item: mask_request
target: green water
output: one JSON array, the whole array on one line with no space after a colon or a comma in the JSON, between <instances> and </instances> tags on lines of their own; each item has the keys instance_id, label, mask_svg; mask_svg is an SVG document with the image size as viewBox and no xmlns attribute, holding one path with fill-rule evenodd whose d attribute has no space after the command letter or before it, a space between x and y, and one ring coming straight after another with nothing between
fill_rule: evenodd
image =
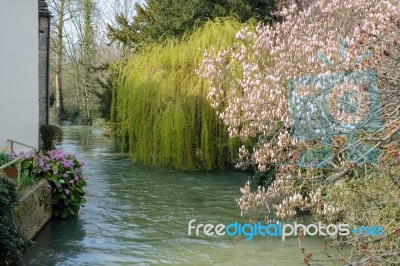
<instances>
[{"instance_id":1,"label":"green water","mask_svg":"<svg viewBox=\"0 0 400 266\"><path fill-rule=\"evenodd\" d=\"M130 160L124 155L112 152L111 142L102 136L101 132L88 127L76 126L64 126L64 140L60 148L65 151L76 152L79 158L85 162L85 175L87 179L87 204L81 210L78 218L67 220L52 220L41 232L35 240L35 244L24 254L24 265L33 265L177 265L300 265L303 260L299 251L298 240L294 238L284 241L277 238L259 236L248 242L242 237L207 237L203 236L195 237L187 235L187 222L195 218L197 223L230 223L236 221L248 222L239 217L239 212L234 202L235 197L239 196L239 188L247 179L247 174L227 171L215 173L185 173L166 170L162 171L131 164ZM303 246L322 258L323 240L318 238L307 238L301 242Z\"/></svg>"}]
</instances>

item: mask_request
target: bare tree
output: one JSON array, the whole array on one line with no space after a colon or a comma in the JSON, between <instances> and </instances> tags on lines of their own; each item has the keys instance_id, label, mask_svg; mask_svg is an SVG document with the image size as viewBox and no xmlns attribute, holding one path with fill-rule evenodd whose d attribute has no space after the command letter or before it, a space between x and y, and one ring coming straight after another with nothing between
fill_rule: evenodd
<instances>
[{"instance_id":1,"label":"bare tree","mask_svg":"<svg viewBox=\"0 0 400 266\"><path fill-rule=\"evenodd\" d=\"M63 40L64 38L64 32L65 20L67 19L66 0L52 0L49 5L52 13L53 13L55 22L55 34L53 34L52 43L53 49L52 49L55 54L56 59L55 78L56 86L55 90L55 94L56 114L59 119L64 119L65 115L63 95L63 72L64 50Z\"/></svg>"}]
</instances>

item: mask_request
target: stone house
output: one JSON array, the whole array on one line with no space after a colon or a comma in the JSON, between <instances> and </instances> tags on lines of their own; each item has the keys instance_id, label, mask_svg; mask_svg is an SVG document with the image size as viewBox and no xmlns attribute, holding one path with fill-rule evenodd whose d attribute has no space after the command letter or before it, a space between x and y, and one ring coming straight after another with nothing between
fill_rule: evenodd
<instances>
[{"instance_id":1,"label":"stone house","mask_svg":"<svg viewBox=\"0 0 400 266\"><path fill-rule=\"evenodd\" d=\"M0 148L8 145L7 139L12 139L34 147L40 147L39 130L40 125L48 123L49 117L49 99L48 95L49 81L49 24L51 16L45 0L31 1L21 0L5 1L0 11L0 31L2 38L0 46Z\"/></svg>"},{"instance_id":2,"label":"stone house","mask_svg":"<svg viewBox=\"0 0 400 266\"><path fill-rule=\"evenodd\" d=\"M50 33L50 26L51 14L49 11L48 6L45 0L38 0L39 16L39 124L41 125L49 123L49 83L50 51L49 47Z\"/></svg>"}]
</instances>

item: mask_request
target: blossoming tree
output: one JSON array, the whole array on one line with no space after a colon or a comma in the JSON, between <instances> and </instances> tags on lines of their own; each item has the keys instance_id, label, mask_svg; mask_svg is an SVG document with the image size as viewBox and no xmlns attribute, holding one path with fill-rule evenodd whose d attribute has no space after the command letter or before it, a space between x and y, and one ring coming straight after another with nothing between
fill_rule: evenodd
<instances>
[{"instance_id":1,"label":"blossoming tree","mask_svg":"<svg viewBox=\"0 0 400 266\"><path fill-rule=\"evenodd\" d=\"M398 241L400 228L397 216L383 214L382 206L391 206L394 213L400 197L398 176L400 115L400 62L400 2L396 0L321 0L317 1L286 1L276 15L278 21L270 25L258 25L255 30L245 28L237 33L235 44L220 51L211 50L205 53L205 58L197 73L209 83L208 99L220 118L228 127L229 135L254 144L250 147L243 145L239 151L237 167L242 168L253 167L264 173L273 165L277 170L274 180L268 187L260 186L255 192L251 191L249 181L241 191L242 195L238 202L242 214L253 214L270 210L272 219L289 219L302 210L308 210L325 221L340 221L352 223L362 223L369 217L373 221L385 223L388 234L383 241L367 239L352 239L356 250L364 255L353 259L340 257L348 262L357 261L364 264L378 262L382 263L400 254ZM288 82L303 77L332 76L339 72L343 76L367 69L375 74L380 103L379 114L382 124L379 130L357 133L358 140L354 145L365 143L381 149L382 155L377 163L358 163L350 160L351 149L344 144L350 141L349 137L339 134L330 141L332 158L329 165L318 169L299 167L297 163L302 152L321 144L315 140L302 141L293 137L293 127L288 95ZM333 117L341 121L353 122L365 114L354 110L352 116L346 116L340 108L341 94L351 93L362 111L370 107L369 91L363 86L342 86L341 90L326 97L324 102ZM377 201L373 215L358 219L350 219L351 213L362 211L360 206L354 206L349 199L355 200L348 184L362 176L361 186L371 185L370 180L374 177L383 179L381 183L388 187L387 194L376 193L378 185L374 191L359 189L357 193L363 192L367 202ZM315 87L305 86L298 95L307 96L315 94ZM310 257L306 256L305 262L310 263ZM376 252L363 252L369 248ZM373 216L383 218L378 221Z\"/></svg>"}]
</instances>

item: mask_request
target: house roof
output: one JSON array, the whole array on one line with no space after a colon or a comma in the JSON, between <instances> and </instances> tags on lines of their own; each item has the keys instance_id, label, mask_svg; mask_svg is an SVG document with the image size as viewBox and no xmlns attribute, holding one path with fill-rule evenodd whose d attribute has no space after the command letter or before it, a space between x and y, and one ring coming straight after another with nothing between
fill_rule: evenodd
<instances>
[{"instance_id":1,"label":"house roof","mask_svg":"<svg viewBox=\"0 0 400 266\"><path fill-rule=\"evenodd\" d=\"M39 16L51 16L51 14L48 8L48 6L45 0L38 0L38 6Z\"/></svg>"}]
</instances>

